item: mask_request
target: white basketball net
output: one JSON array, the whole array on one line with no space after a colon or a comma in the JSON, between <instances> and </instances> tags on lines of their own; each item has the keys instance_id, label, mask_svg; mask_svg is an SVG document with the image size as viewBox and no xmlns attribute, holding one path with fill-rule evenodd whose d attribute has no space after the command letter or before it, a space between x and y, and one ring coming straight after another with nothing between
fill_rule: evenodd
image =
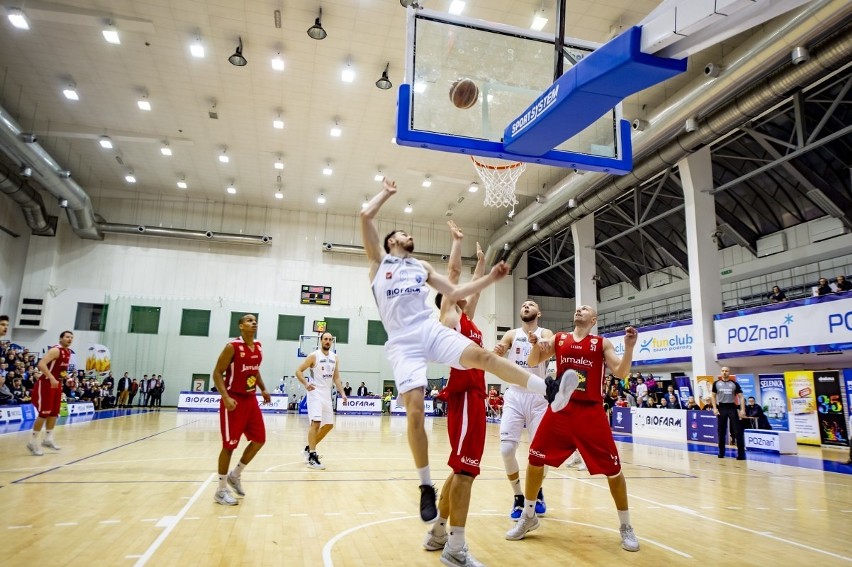
<instances>
[{"instance_id":1,"label":"white basketball net","mask_svg":"<svg viewBox=\"0 0 852 567\"><path fill-rule=\"evenodd\" d=\"M486 163L483 158L470 157L485 187L484 205L492 207L511 207L514 213L514 207L518 202L515 193L516 184L520 176L524 173L527 164L523 162L501 162L497 160L490 160L494 163Z\"/></svg>"}]
</instances>

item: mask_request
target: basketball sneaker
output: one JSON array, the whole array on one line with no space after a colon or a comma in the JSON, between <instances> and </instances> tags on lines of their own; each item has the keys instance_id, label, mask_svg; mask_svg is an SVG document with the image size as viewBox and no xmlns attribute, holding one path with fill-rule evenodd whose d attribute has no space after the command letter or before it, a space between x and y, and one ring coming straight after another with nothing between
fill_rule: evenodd
<instances>
[{"instance_id":1,"label":"basketball sneaker","mask_svg":"<svg viewBox=\"0 0 852 567\"><path fill-rule=\"evenodd\" d=\"M27 448L31 453L32 455L37 456L43 456L43 452L39 446L33 441L31 441L27 443Z\"/></svg>"},{"instance_id":2,"label":"basketball sneaker","mask_svg":"<svg viewBox=\"0 0 852 567\"><path fill-rule=\"evenodd\" d=\"M318 454L314 453L310 453L309 458L307 464L308 467L317 470L325 470L326 467L320 462Z\"/></svg>"},{"instance_id":3,"label":"basketball sneaker","mask_svg":"<svg viewBox=\"0 0 852 567\"><path fill-rule=\"evenodd\" d=\"M546 509L547 509L543 494L543 490L541 488L537 495L537 499L535 505L535 511L537 516L540 516L546 513Z\"/></svg>"},{"instance_id":4,"label":"basketball sneaker","mask_svg":"<svg viewBox=\"0 0 852 567\"><path fill-rule=\"evenodd\" d=\"M523 512L524 502L524 495L515 495L513 507L510 513L510 518L514 520L519 520Z\"/></svg>"},{"instance_id":5,"label":"basketball sneaker","mask_svg":"<svg viewBox=\"0 0 852 567\"><path fill-rule=\"evenodd\" d=\"M54 440L52 439L46 439L40 444L44 447L59 451L58 450L62 449L60 447L56 445Z\"/></svg>"},{"instance_id":6,"label":"basketball sneaker","mask_svg":"<svg viewBox=\"0 0 852 567\"><path fill-rule=\"evenodd\" d=\"M309 446L306 445L305 449L304 447L303 455L306 462L310 461L309 460L310 454Z\"/></svg>"},{"instance_id":7,"label":"basketball sneaker","mask_svg":"<svg viewBox=\"0 0 852 567\"><path fill-rule=\"evenodd\" d=\"M622 549L633 552L639 551L640 545L631 525L622 525L620 528L620 532L622 544Z\"/></svg>"},{"instance_id":8,"label":"basketball sneaker","mask_svg":"<svg viewBox=\"0 0 852 567\"><path fill-rule=\"evenodd\" d=\"M537 516L528 517L522 515L513 528L506 532L505 537L508 540L522 540L528 532L533 531L540 526L540 522Z\"/></svg>"},{"instance_id":9,"label":"basketball sneaker","mask_svg":"<svg viewBox=\"0 0 852 567\"><path fill-rule=\"evenodd\" d=\"M241 478L233 476L230 472L227 476L227 483L234 491L237 495L241 497L245 496L245 493L241 485Z\"/></svg>"},{"instance_id":10,"label":"basketball sneaker","mask_svg":"<svg viewBox=\"0 0 852 567\"><path fill-rule=\"evenodd\" d=\"M434 530L430 529L427 533L427 535L423 543L423 547L428 551L435 551L444 549L448 539L448 534L439 535L434 534Z\"/></svg>"},{"instance_id":11,"label":"basketball sneaker","mask_svg":"<svg viewBox=\"0 0 852 567\"><path fill-rule=\"evenodd\" d=\"M579 379L577 373L573 370L568 370L560 377L558 390L550 403L551 410L554 412L559 412L567 406L574 391L579 386Z\"/></svg>"},{"instance_id":12,"label":"basketball sneaker","mask_svg":"<svg viewBox=\"0 0 852 567\"><path fill-rule=\"evenodd\" d=\"M484 565L473 557L470 553L467 544L461 550L455 551L451 551L448 546L444 547L441 557L441 563L448 566L455 567L484 567Z\"/></svg>"},{"instance_id":13,"label":"basketball sneaker","mask_svg":"<svg viewBox=\"0 0 852 567\"><path fill-rule=\"evenodd\" d=\"M437 492L433 485L420 485L420 516L423 522L431 523L438 517L438 512L436 504L437 498Z\"/></svg>"},{"instance_id":14,"label":"basketball sneaker","mask_svg":"<svg viewBox=\"0 0 852 567\"><path fill-rule=\"evenodd\" d=\"M214 498L215 502L222 505L233 506L238 505L238 501L236 499L227 488L217 490Z\"/></svg>"}]
</instances>

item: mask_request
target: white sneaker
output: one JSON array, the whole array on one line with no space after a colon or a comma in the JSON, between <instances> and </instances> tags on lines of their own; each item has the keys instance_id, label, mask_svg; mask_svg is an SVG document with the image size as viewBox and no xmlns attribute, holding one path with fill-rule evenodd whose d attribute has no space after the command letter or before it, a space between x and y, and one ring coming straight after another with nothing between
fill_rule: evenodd
<instances>
[{"instance_id":1,"label":"white sneaker","mask_svg":"<svg viewBox=\"0 0 852 567\"><path fill-rule=\"evenodd\" d=\"M559 412L567 406L574 391L579 386L579 379L575 370L568 370L562 374L558 391L550 405L553 412Z\"/></svg>"},{"instance_id":2,"label":"white sneaker","mask_svg":"<svg viewBox=\"0 0 852 567\"><path fill-rule=\"evenodd\" d=\"M320 461L318 455L314 454L309 457L308 463L306 463L308 467L317 470L325 470L326 467Z\"/></svg>"},{"instance_id":3,"label":"white sneaker","mask_svg":"<svg viewBox=\"0 0 852 567\"><path fill-rule=\"evenodd\" d=\"M61 449L60 447L56 445L54 440L50 439L50 440L46 439L40 444L44 447L46 447L57 451Z\"/></svg>"},{"instance_id":4,"label":"white sneaker","mask_svg":"<svg viewBox=\"0 0 852 567\"><path fill-rule=\"evenodd\" d=\"M431 529L427 533L427 535L423 543L423 548L429 551L433 551L442 550L446 544L449 536L445 533L444 535L435 535Z\"/></svg>"},{"instance_id":5,"label":"white sneaker","mask_svg":"<svg viewBox=\"0 0 852 567\"><path fill-rule=\"evenodd\" d=\"M444 548L441 557L441 563L448 566L455 567L486 567L482 563L477 560L470 554L468 546L466 544L461 550L455 551L450 551L448 546Z\"/></svg>"},{"instance_id":6,"label":"white sneaker","mask_svg":"<svg viewBox=\"0 0 852 567\"><path fill-rule=\"evenodd\" d=\"M33 441L31 441L27 443L27 448L31 453L32 455L37 456L43 456L43 452L39 446Z\"/></svg>"},{"instance_id":7,"label":"white sneaker","mask_svg":"<svg viewBox=\"0 0 852 567\"><path fill-rule=\"evenodd\" d=\"M622 549L633 552L639 551L640 545L631 525L622 525L620 528L620 532L622 544Z\"/></svg>"},{"instance_id":8,"label":"white sneaker","mask_svg":"<svg viewBox=\"0 0 852 567\"><path fill-rule=\"evenodd\" d=\"M522 515L513 528L506 532L505 537L508 540L522 540L528 532L533 531L540 526L540 522L537 516L528 517Z\"/></svg>"},{"instance_id":9,"label":"white sneaker","mask_svg":"<svg viewBox=\"0 0 852 567\"><path fill-rule=\"evenodd\" d=\"M234 477L230 472L227 476L227 483L234 491L238 496L245 496L245 493L241 485L241 479L238 477Z\"/></svg>"},{"instance_id":10,"label":"white sneaker","mask_svg":"<svg viewBox=\"0 0 852 567\"><path fill-rule=\"evenodd\" d=\"M238 505L238 501L236 499L227 488L217 490L214 499L217 503L222 505L233 506Z\"/></svg>"}]
</instances>

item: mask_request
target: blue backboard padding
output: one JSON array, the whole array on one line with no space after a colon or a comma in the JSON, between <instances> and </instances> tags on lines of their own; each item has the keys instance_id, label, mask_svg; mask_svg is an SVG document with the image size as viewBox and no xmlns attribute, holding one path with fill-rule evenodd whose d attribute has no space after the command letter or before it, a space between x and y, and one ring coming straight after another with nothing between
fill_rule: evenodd
<instances>
[{"instance_id":1,"label":"blue backboard padding","mask_svg":"<svg viewBox=\"0 0 852 567\"><path fill-rule=\"evenodd\" d=\"M581 132L626 97L670 78L686 70L688 60L662 58L640 52L641 27L633 27L587 56L559 78L504 130L503 145L512 152L530 155L540 155Z\"/></svg>"},{"instance_id":2,"label":"blue backboard padding","mask_svg":"<svg viewBox=\"0 0 852 567\"><path fill-rule=\"evenodd\" d=\"M551 149L540 155L526 155L508 151L500 142L411 129L411 85L401 84L399 90L396 143L404 146L471 155L541 164L564 168L572 168L621 175L632 171L632 145L630 136L631 128L627 121L622 120L618 126L619 158L607 157Z\"/></svg>"}]
</instances>

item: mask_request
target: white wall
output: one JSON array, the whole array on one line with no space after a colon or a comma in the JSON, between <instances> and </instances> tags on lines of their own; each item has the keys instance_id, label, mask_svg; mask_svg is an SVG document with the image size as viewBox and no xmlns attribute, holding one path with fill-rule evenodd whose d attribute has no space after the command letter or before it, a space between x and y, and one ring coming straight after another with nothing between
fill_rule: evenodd
<instances>
[{"instance_id":1,"label":"white wall","mask_svg":"<svg viewBox=\"0 0 852 567\"><path fill-rule=\"evenodd\" d=\"M0 230L0 314L8 315L13 321L17 311L20 294L21 276L23 272L30 235L30 231L17 204L3 193L0 197L0 224L5 230ZM8 234L6 230L19 235L16 237Z\"/></svg>"},{"instance_id":2,"label":"white wall","mask_svg":"<svg viewBox=\"0 0 852 567\"><path fill-rule=\"evenodd\" d=\"M173 403L179 390L189 388L192 373L210 373L227 337L231 311L260 312L259 337L264 341L265 359L262 369L268 387L274 387L282 375L292 376L298 363L295 342L275 341L278 314L305 315L305 334L311 333L311 322L324 316L350 318L350 343L338 345L343 378L355 387L363 380L373 392L381 392L382 380L392 378L381 346L366 346L367 319L379 319L370 289L365 257L322 253L322 242L361 245L358 217L331 215L181 201L168 203L99 199L97 211L112 222L254 234L271 234L274 243L269 248L139 236L107 235L104 241L80 240L62 219L57 239L58 253L53 272L47 280L56 289L56 297L48 294L46 331L15 330L16 340L34 349L55 343L60 331L73 328L78 302L111 304L106 333L75 330L75 350L82 352L91 344L103 341L111 350L115 376L127 371L136 376L161 372L168 383L164 403ZM407 216L378 221L381 235L395 228L407 230L414 236L418 251L448 254L452 237L444 223L421 223ZM159 336L127 334L130 304L162 307ZM203 338L178 336L183 308L211 309L210 337ZM496 291L488 290L482 296L476 322L491 345L496 335ZM327 285L333 288L332 307L299 305L301 284ZM490 232L474 227L462 227L465 233L463 256L474 256L476 240L486 244ZM22 259L12 266L9 286L27 279ZM447 375L447 368L434 366L428 372L433 378ZM25 290L42 297L45 289ZM470 278L470 269L463 269L462 281ZM443 273L447 265L435 265Z\"/></svg>"}]
</instances>

